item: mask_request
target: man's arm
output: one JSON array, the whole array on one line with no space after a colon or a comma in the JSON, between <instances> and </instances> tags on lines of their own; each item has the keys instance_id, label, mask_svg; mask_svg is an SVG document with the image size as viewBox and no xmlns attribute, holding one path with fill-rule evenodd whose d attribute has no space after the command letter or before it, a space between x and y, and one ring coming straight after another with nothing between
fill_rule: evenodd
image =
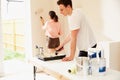
<instances>
[{"instance_id":1,"label":"man's arm","mask_svg":"<svg viewBox=\"0 0 120 80\"><path fill-rule=\"evenodd\" d=\"M69 33L63 42L62 42L58 48L55 49L58 50L61 48L71 40L70 33Z\"/></svg>"},{"instance_id":2,"label":"man's arm","mask_svg":"<svg viewBox=\"0 0 120 80\"><path fill-rule=\"evenodd\" d=\"M62 44L61 45L63 46L71 40L70 33L69 33Z\"/></svg>"},{"instance_id":3,"label":"man's arm","mask_svg":"<svg viewBox=\"0 0 120 80\"><path fill-rule=\"evenodd\" d=\"M77 36L79 29L71 31L70 37L71 37L70 50L70 56L63 58L63 61L70 61L74 59L76 48Z\"/></svg>"}]
</instances>

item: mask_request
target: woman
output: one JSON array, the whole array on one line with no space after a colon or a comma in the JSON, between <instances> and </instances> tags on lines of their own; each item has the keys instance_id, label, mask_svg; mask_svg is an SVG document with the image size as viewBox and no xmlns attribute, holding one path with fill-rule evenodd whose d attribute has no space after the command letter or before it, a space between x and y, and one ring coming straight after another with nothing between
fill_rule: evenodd
<instances>
[{"instance_id":1,"label":"woman","mask_svg":"<svg viewBox=\"0 0 120 80\"><path fill-rule=\"evenodd\" d=\"M49 11L49 14L50 20L46 21L45 25L44 22L44 20L41 16L40 18L43 25L44 25L43 28L45 30L45 34L48 38L48 48L50 52L51 53L55 53L56 49L60 44L60 39L59 38L61 35L62 34L61 25L58 20L58 17L54 11Z\"/></svg>"}]
</instances>

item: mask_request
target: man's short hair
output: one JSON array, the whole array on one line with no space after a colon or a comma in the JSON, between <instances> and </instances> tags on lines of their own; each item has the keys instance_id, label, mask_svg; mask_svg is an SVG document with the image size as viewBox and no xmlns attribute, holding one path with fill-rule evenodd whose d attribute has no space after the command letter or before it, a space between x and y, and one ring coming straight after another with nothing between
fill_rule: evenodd
<instances>
[{"instance_id":1,"label":"man's short hair","mask_svg":"<svg viewBox=\"0 0 120 80\"><path fill-rule=\"evenodd\" d=\"M59 6L61 4L65 6L66 8L69 4L72 9L72 1L70 0L58 0L57 3Z\"/></svg>"}]
</instances>

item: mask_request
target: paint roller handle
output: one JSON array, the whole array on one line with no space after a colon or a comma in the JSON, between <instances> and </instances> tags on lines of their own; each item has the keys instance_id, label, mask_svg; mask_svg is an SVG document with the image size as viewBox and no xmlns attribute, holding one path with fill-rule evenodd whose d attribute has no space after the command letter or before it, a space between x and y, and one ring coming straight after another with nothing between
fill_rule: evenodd
<instances>
[{"instance_id":1,"label":"paint roller handle","mask_svg":"<svg viewBox=\"0 0 120 80\"><path fill-rule=\"evenodd\" d=\"M41 17L40 15L40 19L43 19L42 15Z\"/></svg>"},{"instance_id":2,"label":"paint roller handle","mask_svg":"<svg viewBox=\"0 0 120 80\"><path fill-rule=\"evenodd\" d=\"M40 16L40 19L43 26L44 24L44 20L42 16Z\"/></svg>"}]
</instances>

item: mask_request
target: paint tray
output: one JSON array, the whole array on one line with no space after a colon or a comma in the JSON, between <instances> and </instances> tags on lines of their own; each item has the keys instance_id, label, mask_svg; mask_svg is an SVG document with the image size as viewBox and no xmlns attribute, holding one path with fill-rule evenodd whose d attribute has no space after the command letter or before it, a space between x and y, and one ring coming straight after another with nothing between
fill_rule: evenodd
<instances>
[{"instance_id":1,"label":"paint tray","mask_svg":"<svg viewBox=\"0 0 120 80\"><path fill-rule=\"evenodd\" d=\"M55 55L57 56L45 57L39 57L37 58L44 61L57 60L64 58L66 55Z\"/></svg>"}]
</instances>

